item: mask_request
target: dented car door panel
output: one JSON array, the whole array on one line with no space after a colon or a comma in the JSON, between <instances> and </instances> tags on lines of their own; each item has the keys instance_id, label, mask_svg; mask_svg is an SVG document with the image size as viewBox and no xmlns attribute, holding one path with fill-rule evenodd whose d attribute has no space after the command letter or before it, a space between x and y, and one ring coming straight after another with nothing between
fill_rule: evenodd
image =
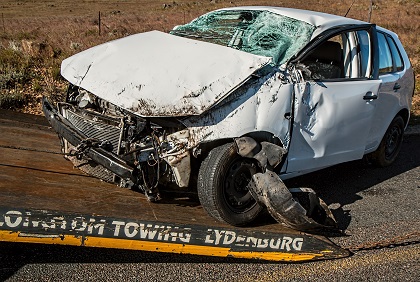
<instances>
[{"instance_id":1,"label":"dented car door panel","mask_svg":"<svg viewBox=\"0 0 420 282\"><path fill-rule=\"evenodd\" d=\"M368 92L377 93L380 84L380 80L358 81L356 86L354 81L327 82L318 83L314 82L307 82L296 85L295 98L295 115L291 145L289 150L287 173L302 172L316 168L324 167L343 162L363 158L367 139L376 105L376 100L364 100L363 98Z\"/></svg>"},{"instance_id":2,"label":"dented car door panel","mask_svg":"<svg viewBox=\"0 0 420 282\"><path fill-rule=\"evenodd\" d=\"M321 41L315 40L316 48L308 47L309 51L300 57L303 67L303 75L309 80L296 84L294 102L294 118L292 139L289 151L286 178L299 174L347 161L363 158L367 144L373 142L369 135L377 107L378 91L382 80L372 78L377 66L374 62L378 54L374 51L377 45L375 41L376 33L370 24L363 27L345 27L332 33L328 31Z\"/></svg>"}]
</instances>

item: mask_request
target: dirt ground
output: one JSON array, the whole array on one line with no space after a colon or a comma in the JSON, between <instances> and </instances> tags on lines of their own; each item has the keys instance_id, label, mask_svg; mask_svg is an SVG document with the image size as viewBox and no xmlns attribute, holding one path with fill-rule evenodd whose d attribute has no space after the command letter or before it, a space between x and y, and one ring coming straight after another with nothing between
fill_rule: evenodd
<instances>
[{"instance_id":1,"label":"dirt ground","mask_svg":"<svg viewBox=\"0 0 420 282\"><path fill-rule=\"evenodd\" d=\"M307 9L341 15L348 13L348 17L364 20L369 19L370 1L355 1L351 0L337 1L332 0L320 1L313 0L303 1L289 1L211 0L201 1L181 0L177 1L157 0L118 1L104 0L100 1L40 0L2 0L0 6L0 108L11 109L28 113L41 114L40 104L41 98L44 94L54 101L62 100L67 85L60 75L60 64L63 59L98 44L132 34L153 30L169 31L175 25L185 23L206 12L224 7L255 5L268 5ZM417 87L413 98L412 123L420 124L420 38L417 33L420 28L420 2L416 0L377 0L372 2L371 22L392 30L398 34L409 56L416 73Z\"/></svg>"}]
</instances>

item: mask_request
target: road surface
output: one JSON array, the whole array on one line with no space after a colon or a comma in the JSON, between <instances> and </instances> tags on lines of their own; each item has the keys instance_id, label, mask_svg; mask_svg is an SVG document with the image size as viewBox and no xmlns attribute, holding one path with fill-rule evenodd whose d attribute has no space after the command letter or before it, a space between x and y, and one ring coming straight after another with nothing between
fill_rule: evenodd
<instances>
[{"instance_id":1,"label":"road surface","mask_svg":"<svg viewBox=\"0 0 420 282\"><path fill-rule=\"evenodd\" d=\"M289 187L310 187L316 190L321 198L329 205L346 236L329 238L343 249L389 241L398 236L403 245L397 243L386 248L358 251L348 258L299 264L285 264L223 258L155 253L139 251L14 243L0 242L0 279L11 281L69 281L80 280L101 281L105 280L126 281L301 281L420 281L420 275L420 160L420 135L407 135L399 157L395 164L387 168L375 168L361 161L346 163L291 180L286 183ZM146 203L143 196L132 191L114 186L85 175L76 169L59 155L40 152L7 148L12 146L58 152L60 148L57 136L48 127L43 117L32 116L4 111L0 111L0 166L0 197L2 205L57 210L77 210L82 213L111 213L115 216L136 218L159 219L168 213L186 211L179 216L180 221L191 222L192 218L198 222L214 224L197 203L182 199L168 201L146 209L139 209L139 203ZM278 224L264 215L258 228L267 231L279 229ZM11 187L7 184L17 181L19 187ZM406 235L416 234L412 237L400 239ZM83 183L83 194L79 183Z\"/></svg>"}]
</instances>

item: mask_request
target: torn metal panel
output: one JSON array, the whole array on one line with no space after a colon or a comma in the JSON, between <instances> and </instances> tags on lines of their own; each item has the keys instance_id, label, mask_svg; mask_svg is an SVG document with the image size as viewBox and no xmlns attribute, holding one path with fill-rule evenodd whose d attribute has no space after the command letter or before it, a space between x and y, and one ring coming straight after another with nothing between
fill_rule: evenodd
<instances>
[{"instance_id":1,"label":"torn metal panel","mask_svg":"<svg viewBox=\"0 0 420 282\"><path fill-rule=\"evenodd\" d=\"M169 165L170 165L175 177L176 182L179 187L188 187L190 178L191 178L191 162L190 160L191 156L190 151L186 151L180 154L168 156L166 159Z\"/></svg>"},{"instance_id":2,"label":"torn metal panel","mask_svg":"<svg viewBox=\"0 0 420 282\"><path fill-rule=\"evenodd\" d=\"M68 81L118 106L132 111L143 116L181 116L201 114L227 95L234 89L248 79L251 74L271 62L271 58L259 56L213 44L188 39L156 31L152 31L126 37L94 47L70 57L62 62L61 73Z\"/></svg>"},{"instance_id":3,"label":"torn metal panel","mask_svg":"<svg viewBox=\"0 0 420 282\"><path fill-rule=\"evenodd\" d=\"M224 101L219 105L211 110L199 116L189 117L182 121L187 126L190 133L190 147L197 146L200 142L209 141L225 138L236 138L251 132L265 131L280 139L284 147L287 147L290 139L290 120L287 115L291 113L291 101L293 84L286 84L281 71L274 68L270 72L262 77L249 82L245 85L234 92Z\"/></svg>"},{"instance_id":4,"label":"torn metal panel","mask_svg":"<svg viewBox=\"0 0 420 282\"><path fill-rule=\"evenodd\" d=\"M181 130L183 131L176 132L167 136L166 140L161 141L167 144L167 145L164 151L160 156L162 158L170 165L177 185L180 187L188 187L191 176L191 152L188 148L189 132L188 130Z\"/></svg>"},{"instance_id":5,"label":"torn metal panel","mask_svg":"<svg viewBox=\"0 0 420 282\"><path fill-rule=\"evenodd\" d=\"M331 212L323 201L317 197L315 192L311 189L307 188L299 188L287 189L278 175L272 171L281 161L287 150L277 145L266 142L259 143L249 137L243 137L235 140L237 147L237 153L243 157L256 159L262 169L263 173L257 173L252 176L253 181L249 184L248 188L252 195L260 204L266 206L269 212L277 221L297 230L308 231L314 231L322 229L337 229L337 224ZM305 203L304 206L300 203Z\"/></svg>"},{"instance_id":6,"label":"torn metal panel","mask_svg":"<svg viewBox=\"0 0 420 282\"><path fill-rule=\"evenodd\" d=\"M260 143L256 142L253 138L247 137L236 138L235 141L237 148L237 153L242 156L248 158L253 158L257 160L260 165L264 170L268 169L272 169L276 167L282 160L287 151L286 149L274 144L264 141Z\"/></svg>"},{"instance_id":7,"label":"torn metal panel","mask_svg":"<svg viewBox=\"0 0 420 282\"><path fill-rule=\"evenodd\" d=\"M307 196L306 202L308 202L307 206L303 207L287 188L276 173L269 171L253 175L253 181L250 186L250 190L254 198L266 207L270 214L279 222L291 228L303 231L308 231L337 230L337 224L331 212L322 200L318 198L313 190L308 188L291 190L295 193L305 193Z\"/></svg>"}]
</instances>

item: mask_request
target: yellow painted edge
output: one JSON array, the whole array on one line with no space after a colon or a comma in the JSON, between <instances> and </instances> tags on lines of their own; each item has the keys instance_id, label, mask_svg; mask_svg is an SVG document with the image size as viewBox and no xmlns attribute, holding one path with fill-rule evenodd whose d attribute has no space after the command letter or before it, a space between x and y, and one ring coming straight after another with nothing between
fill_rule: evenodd
<instances>
[{"instance_id":1,"label":"yellow painted edge","mask_svg":"<svg viewBox=\"0 0 420 282\"><path fill-rule=\"evenodd\" d=\"M0 241L20 242L25 243L41 243L50 244L67 245L80 246L82 241L81 237L72 236L54 237L38 237L26 235L27 233L22 232L0 230Z\"/></svg>"},{"instance_id":2,"label":"yellow painted edge","mask_svg":"<svg viewBox=\"0 0 420 282\"><path fill-rule=\"evenodd\" d=\"M85 246L114 248L160 252L184 254L204 255L209 256L227 257L260 259L279 261L299 261L310 260L322 256L321 254L301 253L264 252L242 251L244 252L233 251L229 248L192 245L179 244L173 243L155 242L132 240L94 237L88 237L85 241Z\"/></svg>"},{"instance_id":3,"label":"yellow painted edge","mask_svg":"<svg viewBox=\"0 0 420 282\"><path fill-rule=\"evenodd\" d=\"M319 257L323 256L319 254L307 253L293 253L271 252L251 252L253 251L245 252L232 252L234 251L230 252L230 256L237 258L258 259L274 261L292 261L296 262L301 261L306 261L313 260Z\"/></svg>"},{"instance_id":4,"label":"yellow painted edge","mask_svg":"<svg viewBox=\"0 0 420 282\"><path fill-rule=\"evenodd\" d=\"M322 254L304 253L265 252L243 251L233 251L229 248L180 244L160 242L154 242L113 238L93 237L85 237L83 246L92 247L99 247L147 251L171 253L199 255L223 257L229 257L253 259L259 259L275 261L307 261L323 256ZM0 241L4 241L28 243L37 243L82 246L82 238L74 236L50 237L35 237L25 236L24 233L0 230Z\"/></svg>"}]
</instances>

